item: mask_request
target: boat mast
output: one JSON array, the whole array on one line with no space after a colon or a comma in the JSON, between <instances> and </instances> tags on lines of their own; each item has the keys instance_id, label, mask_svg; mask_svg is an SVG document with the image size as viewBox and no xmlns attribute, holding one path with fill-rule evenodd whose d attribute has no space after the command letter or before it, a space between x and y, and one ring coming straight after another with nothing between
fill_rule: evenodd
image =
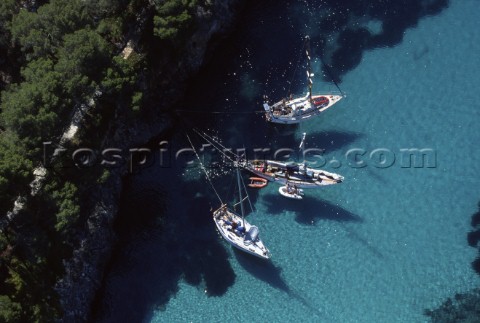
<instances>
[{"instance_id":1,"label":"boat mast","mask_svg":"<svg viewBox=\"0 0 480 323\"><path fill-rule=\"evenodd\" d=\"M310 37L307 35L305 38L305 43L307 62L307 77L309 92L309 99L312 100L312 91L313 79L312 81L313 74L311 70L311 65L310 46Z\"/></svg>"},{"instance_id":2,"label":"boat mast","mask_svg":"<svg viewBox=\"0 0 480 323\"><path fill-rule=\"evenodd\" d=\"M300 144L299 147L301 150L302 155L303 159L303 163L306 170L307 165L305 157L305 143L306 133L303 133L303 136Z\"/></svg>"},{"instance_id":3,"label":"boat mast","mask_svg":"<svg viewBox=\"0 0 480 323\"><path fill-rule=\"evenodd\" d=\"M236 171L237 173L237 181L239 192L240 206L241 210L242 222L242 226L245 227L244 218L244 211L242 198L241 187L240 178L240 174L238 164L237 165Z\"/></svg>"}]
</instances>

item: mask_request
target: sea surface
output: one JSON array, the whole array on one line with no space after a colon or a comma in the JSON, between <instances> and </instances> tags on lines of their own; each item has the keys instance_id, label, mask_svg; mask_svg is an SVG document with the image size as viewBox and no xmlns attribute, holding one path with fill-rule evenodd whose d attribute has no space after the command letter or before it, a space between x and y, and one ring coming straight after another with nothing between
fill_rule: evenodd
<instances>
[{"instance_id":1,"label":"sea surface","mask_svg":"<svg viewBox=\"0 0 480 323\"><path fill-rule=\"evenodd\" d=\"M477 96L480 80L480 34L478 30L479 0L425 1L352 1L340 5L333 1L267 1L248 5L235 30L210 56L207 65L192 82L183 102L174 133L167 138L170 155L126 178L119 220L116 226L120 241L98 300L95 317L98 322L427 322L424 310L437 307L447 298L479 286L480 278L470 266L478 251L468 246L466 237L480 197L480 101ZM214 185L223 202L232 202L235 181L231 170L213 164L210 148L199 150L204 142L193 132L193 128L217 136L224 146L253 153L253 148L270 148L270 153L281 148L293 148L292 159L302 159L296 153L302 134L307 132L306 147L324 150L324 155L308 157L314 165L345 176L344 183L307 191L303 201L288 200L278 194L278 186L271 183L264 189L248 191L256 211L246 218L260 228L260 235L272 254L271 261L263 261L233 249L215 231L210 211L220 203L191 152L184 151L175 159L175 153L190 146L185 136L187 132L207 167ZM263 94L275 102L290 93L305 94L305 58L302 52L303 37L308 34L311 38L315 92L338 91L335 80L347 97L320 116L297 126L278 126L267 124L260 113ZM402 149L426 149L423 166L419 159L410 164Z\"/></svg>"}]
</instances>

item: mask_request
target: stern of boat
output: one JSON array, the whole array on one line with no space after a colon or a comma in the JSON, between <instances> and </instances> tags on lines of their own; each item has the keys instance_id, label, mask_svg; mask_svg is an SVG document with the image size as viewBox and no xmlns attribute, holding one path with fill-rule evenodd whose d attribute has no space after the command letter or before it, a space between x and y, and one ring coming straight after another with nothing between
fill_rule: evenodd
<instances>
[{"instance_id":1,"label":"stern of boat","mask_svg":"<svg viewBox=\"0 0 480 323\"><path fill-rule=\"evenodd\" d=\"M272 119L273 114L272 111L271 106L267 103L269 102L264 102L263 107L265 111L265 117L267 121L271 121Z\"/></svg>"},{"instance_id":2,"label":"stern of boat","mask_svg":"<svg viewBox=\"0 0 480 323\"><path fill-rule=\"evenodd\" d=\"M265 111L265 112L269 113L271 112L271 108L270 105L266 102L263 103L263 107Z\"/></svg>"}]
</instances>

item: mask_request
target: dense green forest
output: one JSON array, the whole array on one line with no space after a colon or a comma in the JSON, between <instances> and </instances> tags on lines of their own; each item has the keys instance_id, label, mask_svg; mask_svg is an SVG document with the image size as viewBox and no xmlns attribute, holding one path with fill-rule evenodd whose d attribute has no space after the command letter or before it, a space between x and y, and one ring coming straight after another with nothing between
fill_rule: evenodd
<instances>
[{"instance_id":1,"label":"dense green forest","mask_svg":"<svg viewBox=\"0 0 480 323\"><path fill-rule=\"evenodd\" d=\"M106 134L109 122L118 113L128 113L130 118L142 118L145 108L145 87L141 85L149 71L148 42L155 41L166 61L182 53L183 46L195 29L194 13L198 4L208 8L210 1L182 0L149 0L63 0L40 1L2 0L0 6L0 219L0 321L29 321L48 322L62 316L59 300L53 288L55 283L63 275L62 260L71 255L76 230L80 230L90 209L82 204L94 186L107 180L109 171L96 166L78 172L77 167L62 167L63 156L58 156L46 173L40 190L32 195L31 183L35 179L34 170L44 163L43 142L59 143L76 110L83 106L89 106L83 126L73 139L63 144L72 146L84 144L98 145ZM121 54L141 15L145 20L136 49L128 58ZM121 106L129 106L127 110L117 110ZM18 208L12 213L16 201Z\"/></svg>"}]
</instances>

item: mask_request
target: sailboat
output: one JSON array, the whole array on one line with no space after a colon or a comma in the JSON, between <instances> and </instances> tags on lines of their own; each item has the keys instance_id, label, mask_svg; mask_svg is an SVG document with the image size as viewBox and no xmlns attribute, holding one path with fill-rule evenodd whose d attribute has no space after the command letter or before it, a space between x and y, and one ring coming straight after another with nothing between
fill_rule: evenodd
<instances>
[{"instance_id":1,"label":"sailboat","mask_svg":"<svg viewBox=\"0 0 480 323\"><path fill-rule=\"evenodd\" d=\"M309 40L309 35L305 39L305 43L307 62L307 70L308 92L305 96L295 98L291 95L288 99L285 98L271 105L269 105L267 98L263 105L267 121L283 124L296 124L310 119L318 115L331 107L342 99L343 95L333 94L312 94L313 79L314 75L311 71L311 62Z\"/></svg>"},{"instance_id":2,"label":"sailboat","mask_svg":"<svg viewBox=\"0 0 480 323\"><path fill-rule=\"evenodd\" d=\"M248 195L242 200L242 189L240 183L240 174L237 166L237 180L239 192L239 202L241 211L241 215L228 208L226 204L222 204L218 209L213 212L213 218L218 230L224 239L233 246L243 251L263 259L269 259L270 257L269 252L259 237L259 229L245 220L244 213L243 201L248 198Z\"/></svg>"},{"instance_id":3,"label":"sailboat","mask_svg":"<svg viewBox=\"0 0 480 323\"><path fill-rule=\"evenodd\" d=\"M227 205L223 203L210 178L206 169L203 164L188 135L187 136L188 140L198 160L207 180L210 184L215 192L221 204L221 206L212 213L215 224L218 230L224 239L233 246L243 251L263 259L269 259L270 257L269 251L265 246L259 236L259 229L245 220L243 202L249 199L244 182L243 184L243 190L242 189L240 173L237 162L236 172L239 195L239 201L236 205L240 204L241 213L240 215L227 207ZM242 198L242 190L245 191L245 198ZM250 203L251 208L253 208Z\"/></svg>"},{"instance_id":4,"label":"sailboat","mask_svg":"<svg viewBox=\"0 0 480 323\"><path fill-rule=\"evenodd\" d=\"M340 175L323 170L310 168L305 160L301 163L289 162L283 162L271 160L244 160L240 166L259 177L265 178L269 181L285 185L289 183L296 186L298 188L317 188L329 185L343 183L344 177ZM303 156L304 152L306 133L303 133L303 137L300 146Z\"/></svg>"},{"instance_id":5,"label":"sailboat","mask_svg":"<svg viewBox=\"0 0 480 323\"><path fill-rule=\"evenodd\" d=\"M207 134L194 129L197 134L209 143L228 160L238 167L246 170L252 173L257 177L263 178L269 181L283 185L290 183L298 188L306 189L307 188L319 188L324 186L342 183L344 179L343 176L323 170L310 168L307 164L305 160L301 163L289 162L284 162L272 160L251 160L243 159L222 145L213 138ZM306 133L303 133L303 137L299 147L304 155Z\"/></svg>"}]
</instances>

